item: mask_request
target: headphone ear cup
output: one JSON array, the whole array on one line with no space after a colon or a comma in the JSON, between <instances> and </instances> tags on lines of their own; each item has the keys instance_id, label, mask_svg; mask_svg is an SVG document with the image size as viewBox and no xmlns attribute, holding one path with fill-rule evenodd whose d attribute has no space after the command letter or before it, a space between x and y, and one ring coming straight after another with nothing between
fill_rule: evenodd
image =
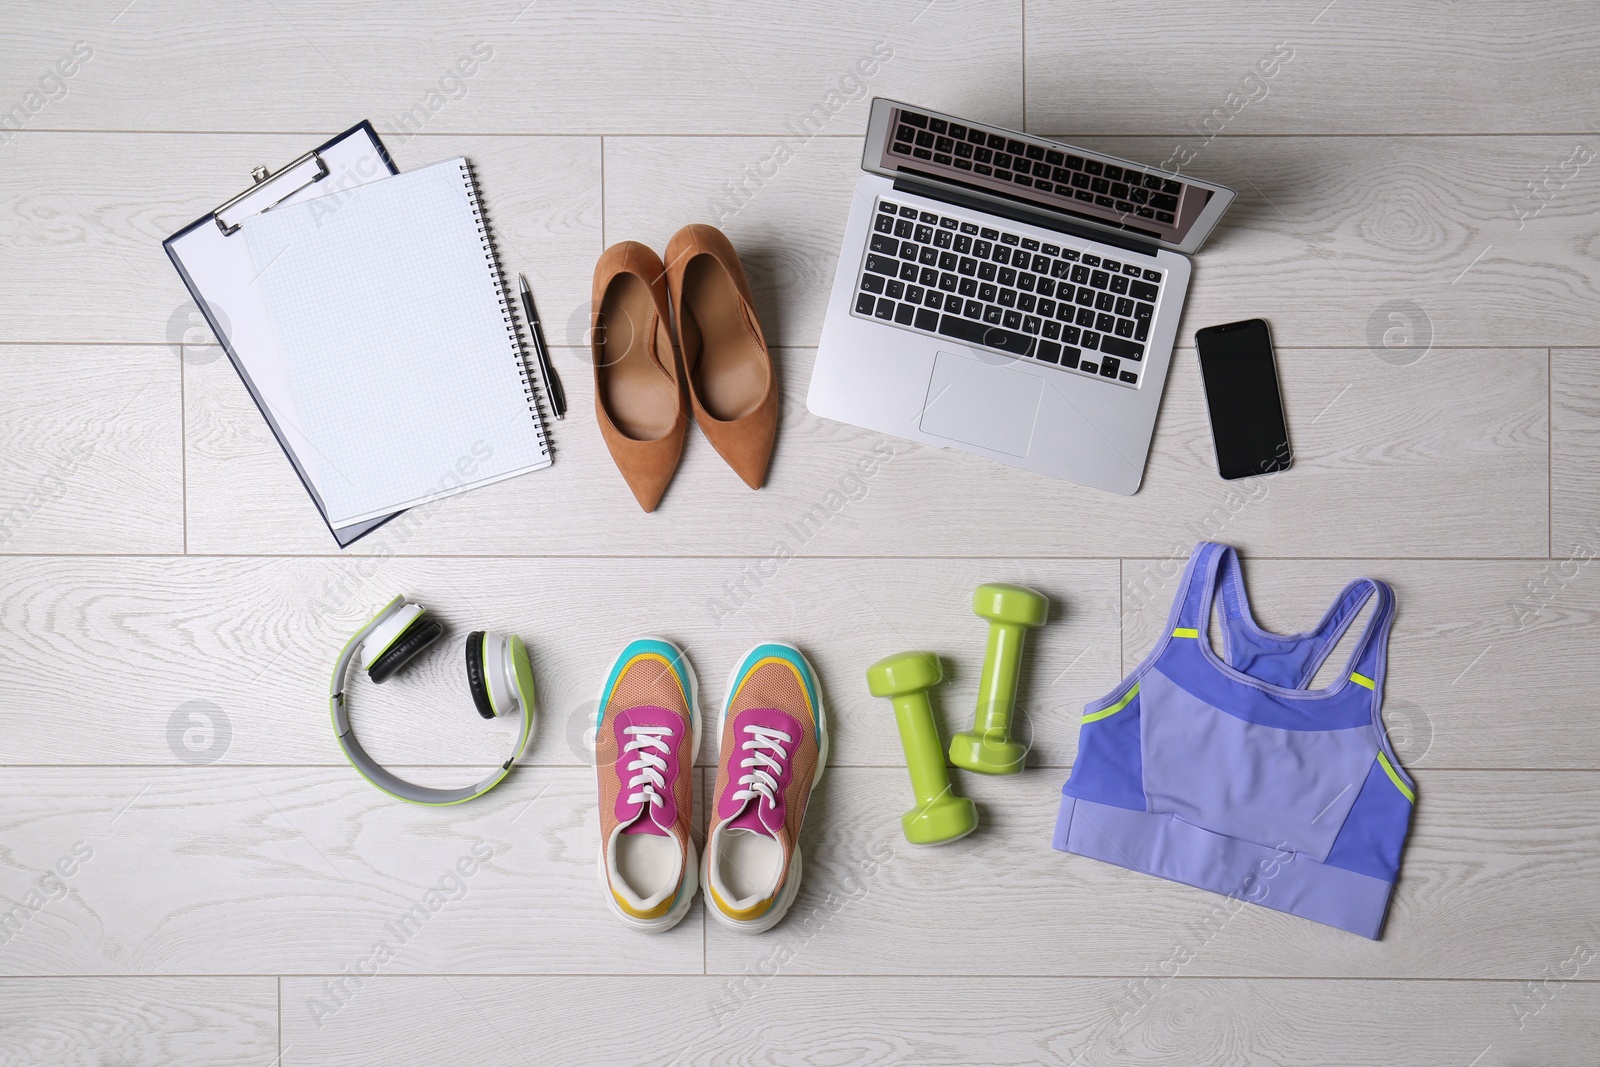
<instances>
[{"instance_id":1,"label":"headphone ear cup","mask_svg":"<svg viewBox=\"0 0 1600 1067\"><path fill-rule=\"evenodd\" d=\"M489 697L484 657L486 646L485 631L474 631L468 635L465 645L465 655L469 688L474 705L481 716L486 719L492 719L496 717L494 709Z\"/></svg>"},{"instance_id":2,"label":"headphone ear cup","mask_svg":"<svg viewBox=\"0 0 1600 1067\"><path fill-rule=\"evenodd\" d=\"M374 683L382 684L443 635L443 625L437 620L418 615L417 620L395 640L391 646L368 668L368 675Z\"/></svg>"}]
</instances>

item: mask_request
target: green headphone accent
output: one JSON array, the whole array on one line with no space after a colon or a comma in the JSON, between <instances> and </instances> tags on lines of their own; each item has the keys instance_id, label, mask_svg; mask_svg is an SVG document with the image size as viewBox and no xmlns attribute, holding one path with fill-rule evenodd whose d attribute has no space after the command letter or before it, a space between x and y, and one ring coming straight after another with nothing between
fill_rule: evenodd
<instances>
[{"instance_id":1,"label":"green headphone accent","mask_svg":"<svg viewBox=\"0 0 1600 1067\"><path fill-rule=\"evenodd\" d=\"M524 752L531 736L535 704L534 679L524 644L518 636L479 631L472 632L465 641L469 684L475 706L485 718L494 718L521 709L522 727L515 751L491 775L475 785L454 789L429 788L403 780L374 760L363 748L350 725L344 689L349 664L361 653L370 679L381 685L441 637L444 628L437 620L426 617L424 608L398 595L346 643L334 668L330 686L330 713L340 746L352 766L377 788L395 797L418 804L440 806L461 803L483 795L504 779Z\"/></svg>"}]
</instances>

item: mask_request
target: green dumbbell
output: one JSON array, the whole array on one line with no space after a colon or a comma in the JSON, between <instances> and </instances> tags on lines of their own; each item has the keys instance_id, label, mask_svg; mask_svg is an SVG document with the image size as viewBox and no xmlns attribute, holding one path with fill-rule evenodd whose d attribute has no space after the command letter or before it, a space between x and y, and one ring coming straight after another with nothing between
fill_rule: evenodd
<instances>
[{"instance_id":1,"label":"green dumbbell","mask_svg":"<svg viewBox=\"0 0 1600 1067\"><path fill-rule=\"evenodd\" d=\"M991 623L980 680L974 729L954 735L949 750L950 761L956 766L973 771L997 775L1021 773L1028 748L1010 736L1026 630L1044 624L1048 613L1048 599L1040 593L1015 585L992 583L978 586L973 596L973 611Z\"/></svg>"},{"instance_id":2,"label":"green dumbbell","mask_svg":"<svg viewBox=\"0 0 1600 1067\"><path fill-rule=\"evenodd\" d=\"M956 795L952 790L928 692L943 679L938 657L931 652L909 652L884 658L867 669L868 688L874 697L887 697L892 701L917 804L901 817L905 838L913 844L938 844L962 838L977 827L977 809L970 799Z\"/></svg>"}]
</instances>

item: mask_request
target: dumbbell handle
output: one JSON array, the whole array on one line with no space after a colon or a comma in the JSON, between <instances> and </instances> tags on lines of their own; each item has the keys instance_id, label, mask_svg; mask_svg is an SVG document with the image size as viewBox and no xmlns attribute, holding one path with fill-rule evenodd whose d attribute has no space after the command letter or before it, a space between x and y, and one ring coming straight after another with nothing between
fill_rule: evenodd
<instances>
[{"instance_id":1,"label":"dumbbell handle","mask_svg":"<svg viewBox=\"0 0 1600 1067\"><path fill-rule=\"evenodd\" d=\"M919 803L925 803L950 791L949 776L929 697L926 690L891 696L914 793Z\"/></svg>"},{"instance_id":2,"label":"dumbbell handle","mask_svg":"<svg viewBox=\"0 0 1600 1067\"><path fill-rule=\"evenodd\" d=\"M1026 629L1019 625L991 621L977 699L977 728L983 735L1008 736L1015 703Z\"/></svg>"}]
</instances>

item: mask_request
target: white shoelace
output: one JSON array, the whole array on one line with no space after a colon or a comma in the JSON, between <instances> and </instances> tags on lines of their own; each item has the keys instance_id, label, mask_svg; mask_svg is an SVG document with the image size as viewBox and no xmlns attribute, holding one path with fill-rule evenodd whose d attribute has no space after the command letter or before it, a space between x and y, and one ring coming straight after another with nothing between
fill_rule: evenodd
<instances>
[{"instance_id":1,"label":"white shoelace","mask_svg":"<svg viewBox=\"0 0 1600 1067\"><path fill-rule=\"evenodd\" d=\"M745 727L748 738L741 746L742 750L752 754L741 762L741 768L753 769L739 778L738 783L742 788L733 794L733 800L742 801L760 796L766 800L769 808L775 808L778 783L784 765L779 761L788 758L788 750L778 742L790 743L793 739L785 732L752 724ZM778 760L769 755L768 751L778 753Z\"/></svg>"},{"instance_id":2,"label":"white shoelace","mask_svg":"<svg viewBox=\"0 0 1600 1067\"><path fill-rule=\"evenodd\" d=\"M661 806L665 801L660 791L666 788L665 775L668 765L663 757L648 750L653 749L663 754L671 752L666 740L675 733L670 726L629 726L622 732L631 739L624 745L623 754L637 753L638 758L625 766L628 772L638 772L626 783L629 789L641 788L627 796L627 803L648 803L653 806Z\"/></svg>"}]
</instances>

